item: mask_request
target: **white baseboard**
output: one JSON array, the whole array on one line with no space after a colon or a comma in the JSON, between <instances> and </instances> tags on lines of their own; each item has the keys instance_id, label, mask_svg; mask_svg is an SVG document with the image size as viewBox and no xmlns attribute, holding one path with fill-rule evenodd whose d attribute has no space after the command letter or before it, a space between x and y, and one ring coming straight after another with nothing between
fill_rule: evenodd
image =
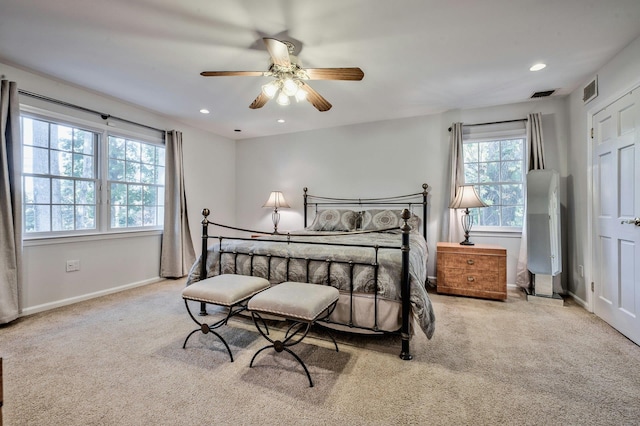
<instances>
[{"instance_id":1,"label":"white baseboard","mask_svg":"<svg viewBox=\"0 0 640 426\"><path fill-rule=\"evenodd\" d=\"M568 292L568 293L577 304L581 306L586 310L590 312L591 312L588 307L588 303L584 300L575 295L573 292Z\"/></svg>"},{"instance_id":2,"label":"white baseboard","mask_svg":"<svg viewBox=\"0 0 640 426\"><path fill-rule=\"evenodd\" d=\"M47 303L23 309L19 316L22 317L49 310L68 305L91 299L126 290L161 281L164 278L158 277L145 280L107 289L96 292Z\"/></svg>"}]
</instances>

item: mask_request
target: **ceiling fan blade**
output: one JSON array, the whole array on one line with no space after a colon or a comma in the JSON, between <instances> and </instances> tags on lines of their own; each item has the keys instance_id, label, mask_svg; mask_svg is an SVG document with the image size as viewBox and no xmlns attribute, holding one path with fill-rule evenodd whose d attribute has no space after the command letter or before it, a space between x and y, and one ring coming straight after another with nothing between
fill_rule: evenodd
<instances>
[{"instance_id":1,"label":"ceiling fan blade","mask_svg":"<svg viewBox=\"0 0 640 426\"><path fill-rule=\"evenodd\" d=\"M263 76L265 72L257 71L205 71L200 73L202 77L203 76L207 77L214 76Z\"/></svg>"},{"instance_id":2,"label":"ceiling fan blade","mask_svg":"<svg viewBox=\"0 0 640 426\"><path fill-rule=\"evenodd\" d=\"M268 102L270 98L263 93L261 92L258 96L249 107L249 108L253 109L257 109L262 107Z\"/></svg>"},{"instance_id":3,"label":"ceiling fan blade","mask_svg":"<svg viewBox=\"0 0 640 426\"><path fill-rule=\"evenodd\" d=\"M307 74L310 80L347 80L358 81L363 79L364 75L363 71L357 67L353 67L351 68L304 68L304 70Z\"/></svg>"},{"instance_id":4,"label":"ceiling fan blade","mask_svg":"<svg viewBox=\"0 0 640 426\"><path fill-rule=\"evenodd\" d=\"M278 40L271 38L263 38L266 47L271 57L274 64L284 67L290 67L291 65L289 54L289 50L286 44Z\"/></svg>"},{"instance_id":5,"label":"ceiling fan blade","mask_svg":"<svg viewBox=\"0 0 640 426\"><path fill-rule=\"evenodd\" d=\"M302 86L307 93L306 99L317 109L322 112L327 111L333 106L322 96L307 84L302 81Z\"/></svg>"}]
</instances>

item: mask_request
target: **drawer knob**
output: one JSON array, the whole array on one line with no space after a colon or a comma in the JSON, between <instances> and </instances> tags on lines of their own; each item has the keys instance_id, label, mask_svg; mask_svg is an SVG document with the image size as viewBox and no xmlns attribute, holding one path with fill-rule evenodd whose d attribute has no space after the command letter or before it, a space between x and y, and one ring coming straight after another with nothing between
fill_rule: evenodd
<instances>
[{"instance_id":1,"label":"drawer knob","mask_svg":"<svg viewBox=\"0 0 640 426\"><path fill-rule=\"evenodd\" d=\"M467 279L468 282L474 282L475 280L476 279L472 276L468 276Z\"/></svg>"},{"instance_id":2,"label":"drawer knob","mask_svg":"<svg viewBox=\"0 0 640 426\"><path fill-rule=\"evenodd\" d=\"M473 259L468 259L467 262L468 265L473 265L475 263Z\"/></svg>"}]
</instances>

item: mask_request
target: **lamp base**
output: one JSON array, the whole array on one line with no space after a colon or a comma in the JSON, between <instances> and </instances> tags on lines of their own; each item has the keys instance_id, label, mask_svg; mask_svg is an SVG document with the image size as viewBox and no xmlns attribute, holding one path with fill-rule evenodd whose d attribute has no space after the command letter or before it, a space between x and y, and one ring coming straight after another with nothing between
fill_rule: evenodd
<instances>
[{"instance_id":1,"label":"lamp base","mask_svg":"<svg viewBox=\"0 0 640 426\"><path fill-rule=\"evenodd\" d=\"M461 222L464 233L464 241L460 242L460 245L467 245L471 246L475 244L469 240L470 232L473 222L473 218L470 214L469 208L465 208L465 214L461 218Z\"/></svg>"},{"instance_id":2,"label":"lamp base","mask_svg":"<svg viewBox=\"0 0 640 426\"><path fill-rule=\"evenodd\" d=\"M464 241L460 242L460 245L468 245L470 246L475 245L474 243L469 240L469 235L470 225L467 229L467 227L465 227L465 233L464 237L465 237Z\"/></svg>"},{"instance_id":3,"label":"lamp base","mask_svg":"<svg viewBox=\"0 0 640 426\"><path fill-rule=\"evenodd\" d=\"M278 229L278 224L280 219L280 215L278 211L276 206L274 209L274 211L272 214L272 219L274 227L273 235L274 234L279 234Z\"/></svg>"}]
</instances>

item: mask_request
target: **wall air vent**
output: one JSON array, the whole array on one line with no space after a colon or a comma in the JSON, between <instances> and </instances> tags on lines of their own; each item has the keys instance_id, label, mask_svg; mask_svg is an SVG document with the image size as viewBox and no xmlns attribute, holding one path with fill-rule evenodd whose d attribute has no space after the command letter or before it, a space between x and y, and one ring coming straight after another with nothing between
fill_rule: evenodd
<instances>
[{"instance_id":1,"label":"wall air vent","mask_svg":"<svg viewBox=\"0 0 640 426\"><path fill-rule=\"evenodd\" d=\"M598 96L598 90L597 75L588 85L584 87L583 94L583 101L585 104L589 102L593 99Z\"/></svg>"},{"instance_id":2,"label":"wall air vent","mask_svg":"<svg viewBox=\"0 0 640 426\"><path fill-rule=\"evenodd\" d=\"M546 91L541 91L533 93L531 97L532 99L537 98L547 97L554 93L556 91L554 90L550 90Z\"/></svg>"}]
</instances>

